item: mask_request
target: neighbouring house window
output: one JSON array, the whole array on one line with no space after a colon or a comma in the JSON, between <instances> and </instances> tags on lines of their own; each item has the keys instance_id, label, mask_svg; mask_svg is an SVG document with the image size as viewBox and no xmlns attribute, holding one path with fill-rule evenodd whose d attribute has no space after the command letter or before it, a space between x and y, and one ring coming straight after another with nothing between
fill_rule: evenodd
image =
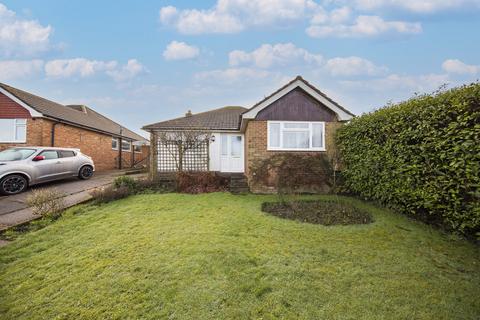
<instances>
[{"instance_id":1,"label":"neighbouring house window","mask_svg":"<svg viewBox=\"0 0 480 320\"><path fill-rule=\"evenodd\" d=\"M268 121L268 150L306 151L325 151L325 146L324 142L325 134L325 122L297 122L275 121Z\"/></svg>"},{"instance_id":2,"label":"neighbouring house window","mask_svg":"<svg viewBox=\"0 0 480 320\"><path fill-rule=\"evenodd\" d=\"M114 150L118 150L118 145L119 141L118 138L113 138L112 136L112 149Z\"/></svg>"},{"instance_id":3,"label":"neighbouring house window","mask_svg":"<svg viewBox=\"0 0 480 320\"><path fill-rule=\"evenodd\" d=\"M22 143L26 142L26 119L0 119L0 142L9 143Z\"/></svg>"},{"instance_id":4,"label":"neighbouring house window","mask_svg":"<svg viewBox=\"0 0 480 320\"><path fill-rule=\"evenodd\" d=\"M134 151L134 152L138 153L142 153L142 146L140 145L134 145L136 144L133 145Z\"/></svg>"},{"instance_id":5,"label":"neighbouring house window","mask_svg":"<svg viewBox=\"0 0 480 320\"><path fill-rule=\"evenodd\" d=\"M132 147L131 146L131 142L129 141L122 140L122 151L131 152Z\"/></svg>"}]
</instances>

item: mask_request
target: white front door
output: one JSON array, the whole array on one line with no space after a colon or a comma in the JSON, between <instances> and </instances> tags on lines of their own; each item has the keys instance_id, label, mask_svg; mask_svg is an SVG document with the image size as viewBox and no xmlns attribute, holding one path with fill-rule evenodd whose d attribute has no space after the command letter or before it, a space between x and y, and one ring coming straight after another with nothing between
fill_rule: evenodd
<instances>
[{"instance_id":1,"label":"white front door","mask_svg":"<svg viewBox=\"0 0 480 320\"><path fill-rule=\"evenodd\" d=\"M244 148L243 135L237 134L228 134L222 133L221 136L220 157L221 155L221 172L244 172L244 154L243 152Z\"/></svg>"}]
</instances>

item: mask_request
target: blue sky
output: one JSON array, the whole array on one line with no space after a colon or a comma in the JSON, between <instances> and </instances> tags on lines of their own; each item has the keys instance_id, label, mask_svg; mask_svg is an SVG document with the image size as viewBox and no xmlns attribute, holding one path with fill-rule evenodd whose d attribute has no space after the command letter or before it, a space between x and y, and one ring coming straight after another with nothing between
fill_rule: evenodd
<instances>
[{"instance_id":1,"label":"blue sky","mask_svg":"<svg viewBox=\"0 0 480 320\"><path fill-rule=\"evenodd\" d=\"M430 92L445 84L451 87L474 81L480 77L480 0L315 0L282 0L153 1L54 1L0 0L0 81L63 103L86 104L126 126L145 135L140 129L142 125L183 115L189 108L193 113L227 105L250 106L299 74L356 114L373 110L390 101L400 101L416 93Z\"/></svg>"}]
</instances>

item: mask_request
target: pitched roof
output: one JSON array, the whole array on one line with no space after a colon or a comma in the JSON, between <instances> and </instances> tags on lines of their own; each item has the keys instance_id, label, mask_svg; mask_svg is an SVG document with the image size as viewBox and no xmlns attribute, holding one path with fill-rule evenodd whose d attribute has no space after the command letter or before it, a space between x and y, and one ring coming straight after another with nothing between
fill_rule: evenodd
<instances>
[{"instance_id":1,"label":"pitched roof","mask_svg":"<svg viewBox=\"0 0 480 320\"><path fill-rule=\"evenodd\" d=\"M300 76L298 76L292 80L274 92L268 96L267 96L260 101L256 103L250 108L243 113L244 114L254 109L273 97L281 92L293 84L298 81L302 82L309 88L329 102L339 109L346 113L347 114L353 117L355 116L354 114L330 98L325 94L318 89Z\"/></svg>"},{"instance_id":2,"label":"pitched roof","mask_svg":"<svg viewBox=\"0 0 480 320\"><path fill-rule=\"evenodd\" d=\"M143 141L147 139L126 128L86 106L78 105L66 106L35 95L19 89L0 83L0 87L2 88L12 95L44 116L52 118L85 128L110 134L117 136L122 136L137 141Z\"/></svg>"},{"instance_id":3,"label":"pitched roof","mask_svg":"<svg viewBox=\"0 0 480 320\"><path fill-rule=\"evenodd\" d=\"M240 126L241 114L248 109L238 106L226 106L226 107L182 117L174 119L147 125L142 128L145 130L180 130L184 129L199 130L238 130Z\"/></svg>"}]
</instances>

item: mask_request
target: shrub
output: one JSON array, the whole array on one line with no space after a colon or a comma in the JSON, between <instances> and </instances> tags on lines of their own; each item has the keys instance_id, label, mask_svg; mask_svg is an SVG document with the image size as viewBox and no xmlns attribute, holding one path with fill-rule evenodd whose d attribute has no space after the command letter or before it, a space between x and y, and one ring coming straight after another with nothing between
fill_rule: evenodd
<instances>
[{"instance_id":1,"label":"shrub","mask_svg":"<svg viewBox=\"0 0 480 320\"><path fill-rule=\"evenodd\" d=\"M226 191L228 188L228 179L211 172L179 172L176 177L177 181L177 192L191 193L193 194L211 192Z\"/></svg>"},{"instance_id":2,"label":"shrub","mask_svg":"<svg viewBox=\"0 0 480 320\"><path fill-rule=\"evenodd\" d=\"M468 235L474 234L480 230L480 84L477 83L445 91L439 91L429 95L417 96L407 101L360 116L338 130L337 141L345 167L342 176L348 189L368 199L376 200L401 212L413 215L427 222L441 225Z\"/></svg>"},{"instance_id":3,"label":"shrub","mask_svg":"<svg viewBox=\"0 0 480 320\"><path fill-rule=\"evenodd\" d=\"M280 194L290 193L321 192L325 193L330 191L334 184L334 171L329 159L325 154L317 154L313 155L288 153L283 153L274 155L266 159L256 161L251 167L253 179L252 183L274 188Z\"/></svg>"},{"instance_id":4,"label":"shrub","mask_svg":"<svg viewBox=\"0 0 480 320\"><path fill-rule=\"evenodd\" d=\"M27 198L26 202L31 207L33 215L45 216L49 216L55 218L59 216L65 208L64 198L64 194L53 188L49 189L41 189L33 190L31 195Z\"/></svg>"},{"instance_id":5,"label":"shrub","mask_svg":"<svg viewBox=\"0 0 480 320\"><path fill-rule=\"evenodd\" d=\"M118 176L120 177L116 177L113 182L113 187L116 189L118 189L122 187L126 187L132 192L134 192L136 190L137 186L137 182L134 178L127 176Z\"/></svg>"},{"instance_id":6,"label":"shrub","mask_svg":"<svg viewBox=\"0 0 480 320\"><path fill-rule=\"evenodd\" d=\"M128 197L131 193L131 190L126 186L121 186L116 189L113 185L105 187L101 188L95 189L89 194L92 196L94 202L99 204L100 203L105 203L124 198Z\"/></svg>"}]
</instances>

